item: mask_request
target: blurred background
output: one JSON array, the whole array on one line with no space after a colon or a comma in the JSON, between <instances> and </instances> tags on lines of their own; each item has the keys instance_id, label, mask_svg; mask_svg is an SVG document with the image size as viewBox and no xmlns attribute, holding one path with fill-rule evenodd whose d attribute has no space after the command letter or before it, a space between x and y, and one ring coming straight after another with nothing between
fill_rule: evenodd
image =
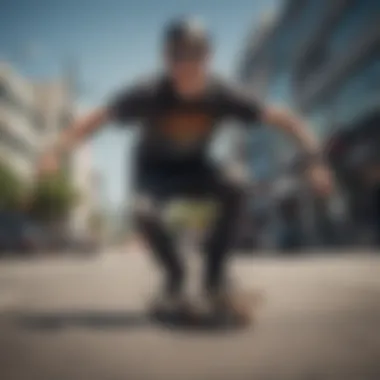
<instances>
[{"instance_id":1,"label":"blurred background","mask_svg":"<svg viewBox=\"0 0 380 380\"><path fill-rule=\"evenodd\" d=\"M363 0L0 0L0 378L5 380L106 379L183 379L380 380L380 251L380 0ZM232 283L254 292L264 290L266 302L257 318L256 328L233 334L225 334L175 335L152 326L146 316L146 300L156 292L160 274L145 251L132 222L134 149L139 133L132 125L117 129L110 126L66 156L59 174L42 180L36 173L37 158L75 118L106 102L110 96L139 77L161 69L160 42L162 27L170 18L185 14L197 15L204 19L215 37L214 70L239 83L266 102L289 107L302 114L318 137L335 180L334 193L322 200L312 192L301 170L299 150L288 140L260 124L246 130L230 122L223 125L209 152L212 159L223 162L227 169L249 182L249 200L239 229L231 269ZM192 202L174 199L167 209L168 224L183 246L194 251L212 221L217 206L209 202ZM199 255L184 255L190 271L190 284L200 270Z\"/></svg>"},{"instance_id":2,"label":"blurred background","mask_svg":"<svg viewBox=\"0 0 380 380\"><path fill-rule=\"evenodd\" d=\"M152 12L148 1L138 4L116 2L113 8L101 2L16 2L2 1L0 49L0 114L1 120L0 167L0 251L58 251L68 246L91 250L106 244L120 243L132 233L128 206L133 202L131 178L133 170L133 146L138 134L133 128L118 130L108 129L67 156L60 177L42 182L35 175L36 158L76 117L106 100L108 96L135 77L157 70L160 64L159 47L160 28L167 19L179 14L194 13L204 17L214 32L217 44L215 64L217 70L240 82L265 101L288 106L300 112L307 119L323 145L325 156L336 177L336 192L327 200L317 199L309 189L299 170L297 151L288 140L264 127L253 128L247 133L228 123L216 138L210 153L216 160L224 160L232 171L240 171L252 184L250 200L237 243L238 248L295 250L299 248L376 245L380 240L380 177L377 128L379 120L380 73L379 36L378 27L380 3L375 0L296 1L240 1L239 6L224 2L219 13L215 1L204 4L193 2L174 3L166 0L158 12ZM200 211L192 219L207 217ZM189 213L186 207L180 206L183 214ZM204 214L211 212L206 204Z\"/></svg>"},{"instance_id":3,"label":"blurred background","mask_svg":"<svg viewBox=\"0 0 380 380\"><path fill-rule=\"evenodd\" d=\"M380 10L378 1L288 1L254 27L251 36L245 46L238 72L239 80L249 85L269 102L280 103L298 110L309 122L322 144L327 162L331 165L336 178L336 193L326 202L314 198L297 171L297 155L292 146L280 136L272 136L265 128L251 134L245 158L252 177L256 179L258 187L254 201L254 215L265 219L264 227L276 242L280 234L281 245L331 246L337 244L351 245L364 244L376 244L379 240L379 177L377 153L377 130L379 122L379 91L380 67L378 23Z\"/></svg>"}]
</instances>

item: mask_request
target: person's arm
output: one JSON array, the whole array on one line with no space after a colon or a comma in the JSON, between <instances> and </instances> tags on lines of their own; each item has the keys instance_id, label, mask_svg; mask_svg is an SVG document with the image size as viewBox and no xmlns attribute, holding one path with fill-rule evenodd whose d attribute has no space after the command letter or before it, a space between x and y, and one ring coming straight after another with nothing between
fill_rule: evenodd
<instances>
[{"instance_id":1,"label":"person's arm","mask_svg":"<svg viewBox=\"0 0 380 380\"><path fill-rule=\"evenodd\" d=\"M299 116L288 109L272 106L267 106L262 108L260 118L263 123L278 129L293 138L304 154L303 161L303 166L312 183L319 193L326 194L331 191L331 179L330 172L323 160L320 144L308 124Z\"/></svg>"},{"instance_id":2,"label":"person's arm","mask_svg":"<svg viewBox=\"0 0 380 380\"><path fill-rule=\"evenodd\" d=\"M109 110L105 107L105 108L96 109L84 117L81 118L74 122L71 126L64 130L57 140L47 151L60 156L65 153L72 150L75 146L94 134L99 128L109 122L111 119Z\"/></svg>"},{"instance_id":3,"label":"person's arm","mask_svg":"<svg viewBox=\"0 0 380 380\"><path fill-rule=\"evenodd\" d=\"M73 150L75 146L79 144L95 132L103 125L107 123L110 119L110 111L106 108L101 108L93 111L86 116L77 120L60 134L55 142L45 150L39 159L37 165L37 174L42 175L54 173L59 169L61 158L64 154L68 153Z\"/></svg>"},{"instance_id":4,"label":"person's arm","mask_svg":"<svg viewBox=\"0 0 380 380\"><path fill-rule=\"evenodd\" d=\"M244 89L226 85L222 88L223 102L223 106L226 113L236 118L245 124L249 125L253 125L258 122L279 128L280 129L295 139L299 146L308 153L315 153L318 149L318 144L312 133L308 129L303 121L297 116L285 109L269 106L263 104L251 94L248 94Z\"/></svg>"},{"instance_id":5,"label":"person's arm","mask_svg":"<svg viewBox=\"0 0 380 380\"><path fill-rule=\"evenodd\" d=\"M58 168L60 159L62 155L69 152L77 145L91 136L103 126L110 122L116 122L125 123L135 118L140 117L146 105L147 92L145 86L139 84L125 90L115 96L105 107L99 108L91 112L86 116L77 120L71 126L64 130L55 143L47 149L44 153L39 163L39 171L45 172L54 171Z\"/></svg>"},{"instance_id":6,"label":"person's arm","mask_svg":"<svg viewBox=\"0 0 380 380\"><path fill-rule=\"evenodd\" d=\"M329 170L322 161L320 145L313 132L301 118L289 110L272 106L262 105L253 95L247 94L244 90L230 87L224 87L222 92L224 108L226 113L237 118L244 123L248 125L253 125L259 122L277 129L284 132L294 140L300 148L304 154L304 163L307 170L306 171L317 190L322 193L329 192L331 182Z\"/></svg>"},{"instance_id":7,"label":"person's arm","mask_svg":"<svg viewBox=\"0 0 380 380\"><path fill-rule=\"evenodd\" d=\"M260 118L263 123L278 129L292 138L305 154L306 158L310 158L310 161L321 163L320 158L320 148L318 140L306 122L300 117L288 109L272 106L267 106L262 109Z\"/></svg>"}]
</instances>

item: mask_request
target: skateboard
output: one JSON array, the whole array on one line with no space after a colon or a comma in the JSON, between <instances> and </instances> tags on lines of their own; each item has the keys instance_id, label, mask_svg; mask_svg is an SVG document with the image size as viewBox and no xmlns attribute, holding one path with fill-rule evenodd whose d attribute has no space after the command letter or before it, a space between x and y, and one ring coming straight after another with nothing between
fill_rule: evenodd
<instances>
[{"instance_id":1,"label":"skateboard","mask_svg":"<svg viewBox=\"0 0 380 380\"><path fill-rule=\"evenodd\" d=\"M256 320L258 308L262 303L263 299L262 295L256 292L239 292L234 294L234 303L232 307L227 308L221 307L215 310L207 310L195 302L192 305L191 309L184 310L168 311L162 310L151 306L149 314L152 321L174 328L213 329L234 329L248 327L252 325Z\"/></svg>"}]
</instances>

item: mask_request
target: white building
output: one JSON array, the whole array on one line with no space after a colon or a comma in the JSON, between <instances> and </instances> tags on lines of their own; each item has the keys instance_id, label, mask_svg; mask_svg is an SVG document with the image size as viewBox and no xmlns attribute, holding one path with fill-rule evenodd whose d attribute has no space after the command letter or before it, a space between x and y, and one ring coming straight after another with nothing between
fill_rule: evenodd
<instances>
[{"instance_id":1,"label":"white building","mask_svg":"<svg viewBox=\"0 0 380 380\"><path fill-rule=\"evenodd\" d=\"M77 206L74 209L72 213L70 226L72 231L76 234L82 236L91 233L90 229L91 225L91 218L96 210L99 210L100 204L100 191L98 177L93 165L92 154L90 143L87 143L78 147L71 158L71 169L73 184L78 193L79 199Z\"/></svg>"},{"instance_id":2,"label":"white building","mask_svg":"<svg viewBox=\"0 0 380 380\"><path fill-rule=\"evenodd\" d=\"M34 82L22 77L8 64L0 62L0 160L5 162L24 180L29 183L34 180L36 161L40 154L55 141L62 130L70 125L73 119L74 109L70 80L64 77L52 81ZM72 179L74 186L80 195L80 202L73 212L68 226L79 233L87 232L91 214L98 206L100 196L99 181L93 167L90 145L88 144L78 148L73 154L67 157L65 164Z\"/></svg>"},{"instance_id":3,"label":"white building","mask_svg":"<svg viewBox=\"0 0 380 380\"><path fill-rule=\"evenodd\" d=\"M0 62L0 159L10 165L21 178L28 181L32 179L35 165L35 160L39 151L40 132L38 126L34 104L34 94L33 87L30 83L15 72L10 66L5 63Z\"/></svg>"},{"instance_id":4,"label":"white building","mask_svg":"<svg viewBox=\"0 0 380 380\"><path fill-rule=\"evenodd\" d=\"M0 61L0 159L10 165L21 178L29 182L33 180L35 169L36 160L43 149L55 139L60 131L70 123L72 118L72 107L70 90L66 80L60 80L45 82L34 82L21 76L8 64Z\"/></svg>"},{"instance_id":5,"label":"white building","mask_svg":"<svg viewBox=\"0 0 380 380\"><path fill-rule=\"evenodd\" d=\"M39 141L41 150L45 148L54 142L61 131L70 125L73 117L73 108L70 90L64 80L59 80L55 81L34 83L33 85L37 118L38 124L40 131Z\"/></svg>"},{"instance_id":6,"label":"white building","mask_svg":"<svg viewBox=\"0 0 380 380\"><path fill-rule=\"evenodd\" d=\"M91 216L98 206L99 200L99 182L93 166L91 144L88 143L78 146L73 153L66 157L65 164L75 189L78 193L79 198L77 206L74 209L69 219L69 229L75 234L80 236L87 235L90 231L90 222ZM40 144L41 149L48 147L55 141L62 130L70 125L76 116L81 116L82 112L78 112L74 106L70 87L68 81L63 79L52 82L38 83L34 85L36 101L39 112L39 124L42 129Z\"/></svg>"}]
</instances>

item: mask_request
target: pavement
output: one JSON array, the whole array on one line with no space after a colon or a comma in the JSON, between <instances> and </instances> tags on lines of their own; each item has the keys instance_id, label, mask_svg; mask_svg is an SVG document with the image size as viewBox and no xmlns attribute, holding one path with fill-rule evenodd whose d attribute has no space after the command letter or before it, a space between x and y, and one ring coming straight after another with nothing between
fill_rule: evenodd
<instances>
[{"instance_id":1,"label":"pavement","mask_svg":"<svg viewBox=\"0 0 380 380\"><path fill-rule=\"evenodd\" d=\"M122 253L113 250L92 258L41 258L23 261L11 260L0 260L0 380L132 380L136 379L193 380L233 379L238 380L380 380L380 255L368 252L332 253L325 252L286 258L237 256L232 264L233 275L244 289L261 291L266 301L257 312L257 322L247 329L232 331L191 331L184 329L167 329L149 322L146 317L146 302L158 287L159 278L154 266L142 252ZM199 263L194 258L189 262L193 282L197 277Z\"/></svg>"}]
</instances>

